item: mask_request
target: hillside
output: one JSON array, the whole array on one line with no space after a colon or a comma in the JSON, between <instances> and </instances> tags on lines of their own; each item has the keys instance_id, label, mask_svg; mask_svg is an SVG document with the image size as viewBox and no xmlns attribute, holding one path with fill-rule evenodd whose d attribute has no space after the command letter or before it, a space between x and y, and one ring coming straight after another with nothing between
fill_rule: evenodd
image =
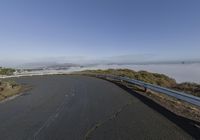
<instances>
[{"instance_id":1,"label":"hillside","mask_svg":"<svg viewBox=\"0 0 200 140\"><path fill-rule=\"evenodd\" d=\"M200 85L196 83L187 83L189 82L183 83L176 83L176 80L167 76L163 74L153 73L145 71L139 71L137 72L132 70L126 69L110 69L106 70L88 70L84 71L84 73L101 74L109 74L121 76L124 76L138 80L153 84L168 88L174 89L175 90L180 91L200 97Z\"/></svg>"}]
</instances>

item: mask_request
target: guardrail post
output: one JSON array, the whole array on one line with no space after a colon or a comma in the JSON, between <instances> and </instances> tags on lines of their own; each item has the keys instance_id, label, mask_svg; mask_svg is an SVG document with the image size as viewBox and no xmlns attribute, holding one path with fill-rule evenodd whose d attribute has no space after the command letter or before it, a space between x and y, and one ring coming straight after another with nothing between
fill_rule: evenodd
<instances>
[{"instance_id":1,"label":"guardrail post","mask_svg":"<svg viewBox=\"0 0 200 140\"><path fill-rule=\"evenodd\" d=\"M146 93L148 89L145 87L144 88L144 92Z\"/></svg>"}]
</instances>

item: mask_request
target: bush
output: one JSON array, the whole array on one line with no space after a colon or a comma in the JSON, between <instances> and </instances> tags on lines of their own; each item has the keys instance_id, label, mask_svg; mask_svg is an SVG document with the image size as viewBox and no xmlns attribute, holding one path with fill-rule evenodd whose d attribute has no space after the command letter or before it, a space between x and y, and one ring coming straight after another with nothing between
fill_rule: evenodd
<instances>
[{"instance_id":1,"label":"bush","mask_svg":"<svg viewBox=\"0 0 200 140\"><path fill-rule=\"evenodd\" d=\"M16 71L14 69L8 68L0 68L0 75L11 75Z\"/></svg>"}]
</instances>

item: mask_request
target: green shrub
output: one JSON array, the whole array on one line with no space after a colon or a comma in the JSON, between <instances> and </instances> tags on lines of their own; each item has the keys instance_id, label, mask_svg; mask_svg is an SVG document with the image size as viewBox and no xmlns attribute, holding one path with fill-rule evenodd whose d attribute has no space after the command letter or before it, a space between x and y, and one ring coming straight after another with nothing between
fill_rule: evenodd
<instances>
[{"instance_id":1,"label":"green shrub","mask_svg":"<svg viewBox=\"0 0 200 140\"><path fill-rule=\"evenodd\" d=\"M11 75L16 71L14 69L8 68L0 68L0 75Z\"/></svg>"}]
</instances>

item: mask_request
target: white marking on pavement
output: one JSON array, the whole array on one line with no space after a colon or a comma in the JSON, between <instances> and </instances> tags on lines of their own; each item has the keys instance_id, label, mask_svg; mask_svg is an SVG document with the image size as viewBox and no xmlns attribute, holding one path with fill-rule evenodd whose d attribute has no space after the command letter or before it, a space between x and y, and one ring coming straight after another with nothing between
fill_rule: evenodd
<instances>
[{"instance_id":1,"label":"white marking on pavement","mask_svg":"<svg viewBox=\"0 0 200 140\"><path fill-rule=\"evenodd\" d=\"M57 108L55 113L49 117L45 123L35 132L33 136L34 138L34 140L36 140L38 135L40 134L42 130L50 125L59 115L63 108L66 103L66 100L64 100L62 104Z\"/></svg>"}]
</instances>

